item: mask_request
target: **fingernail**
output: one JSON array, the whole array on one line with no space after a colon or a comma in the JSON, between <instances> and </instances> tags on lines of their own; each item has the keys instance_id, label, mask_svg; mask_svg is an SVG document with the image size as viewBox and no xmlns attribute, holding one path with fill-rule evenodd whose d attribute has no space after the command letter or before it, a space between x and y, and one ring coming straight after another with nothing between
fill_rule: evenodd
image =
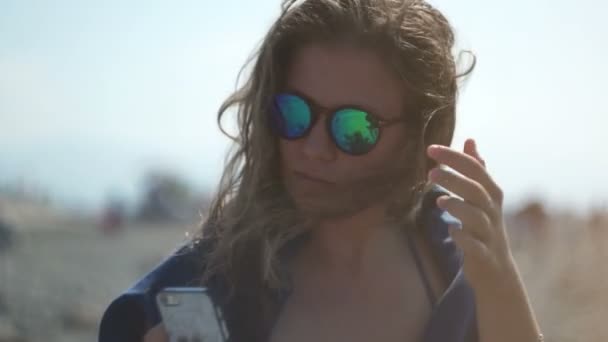
<instances>
[{"instance_id":1,"label":"fingernail","mask_svg":"<svg viewBox=\"0 0 608 342\"><path fill-rule=\"evenodd\" d=\"M472 140L473 147L476 152L478 152L478 149L476 141L473 139Z\"/></svg>"},{"instance_id":2,"label":"fingernail","mask_svg":"<svg viewBox=\"0 0 608 342\"><path fill-rule=\"evenodd\" d=\"M440 145L430 145L427 149L427 153L432 157L436 156L438 151L438 146Z\"/></svg>"},{"instance_id":3,"label":"fingernail","mask_svg":"<svg viewBox=\"0 0 608 342\"><path fill-rule=\"evenodd\" d=\"M441 196L437 198L436 203L439 208L444 209L445 209L446 204L449 197L447 196Z\"/></svg>"}]
</instances>

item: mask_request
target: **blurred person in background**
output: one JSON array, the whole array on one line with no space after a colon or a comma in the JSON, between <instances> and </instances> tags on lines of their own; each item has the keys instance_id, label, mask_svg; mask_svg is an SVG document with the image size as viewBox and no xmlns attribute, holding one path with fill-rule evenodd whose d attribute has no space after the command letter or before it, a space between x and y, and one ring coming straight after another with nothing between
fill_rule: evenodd
<instances>
[{"instance_id":1,"label":"blurred person in background","mask_svg":"<svg viewBox=\"0 0 608 342\"><path fill-rule=\"evenodd\" d=\"M239 129L235 148L221 178L220 188L198 235L112 303L102 318L99 341L168 341L154 299L159 290L168 286L206 286L223 314L231 341L440 341L465 342L538 341L543 339L508 243L502 212L503 192L490 176L472 138L466 141L462 152L450 147L455 127L458 80L472 71L474 65L459 73L452 52L455 36L445 16L422 0L309 0L283 1L281 15L271 27L256 54L248 80L219 108L218 123L227 110L237 108Z\"/></svg>"},{"instance_id":2,"label":"blurred person in background","mask_svg":"<svg viewBox=\"0 0 608 342\"><path fill-rule=\"evenodd\" d=\"M14 229L11 224L8 223L5 218L5 210L2 205L0 202L0 255L10 249L15 241L14 233Z\"/></svg>"}]
</instances>

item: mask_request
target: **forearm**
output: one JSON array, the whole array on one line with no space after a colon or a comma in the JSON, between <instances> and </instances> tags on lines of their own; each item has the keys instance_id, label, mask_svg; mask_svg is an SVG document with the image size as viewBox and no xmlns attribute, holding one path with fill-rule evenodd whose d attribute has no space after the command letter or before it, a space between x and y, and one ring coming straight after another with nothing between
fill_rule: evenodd
<instances>
[{"instance_id":1,"label":"forearm","mask_svg":"<svg viewBox=\"0 0 608 342\"><path fill-rule=\"evenodd\" d=\"M503 277L502 281L496 283L496 287L490 290L487 289L475 290L479 338L479 342L510 342L514 341L527 342L535 342L539 341L539 336L541 332L528 297L522 280L515 266L510 276Z\"/></svg>"}]
</instances>

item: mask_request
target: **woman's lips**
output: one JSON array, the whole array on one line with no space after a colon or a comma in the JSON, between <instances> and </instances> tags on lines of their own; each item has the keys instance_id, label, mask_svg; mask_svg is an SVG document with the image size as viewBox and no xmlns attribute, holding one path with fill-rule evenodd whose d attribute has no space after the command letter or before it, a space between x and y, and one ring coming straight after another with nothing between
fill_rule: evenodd
<instances>
[{"instance_id":1,"label":"woman's lips","mask_svg":"<svg viewBox=\"0 0 608 342\"><path fill-rule=\"evenodd\" d=\"M308 174L296 171L294 171L294 175L295 174L297 178L309 181L320 183L326 185L333 185L336 183L312 176Z\"/></svg>"}]
</instances>

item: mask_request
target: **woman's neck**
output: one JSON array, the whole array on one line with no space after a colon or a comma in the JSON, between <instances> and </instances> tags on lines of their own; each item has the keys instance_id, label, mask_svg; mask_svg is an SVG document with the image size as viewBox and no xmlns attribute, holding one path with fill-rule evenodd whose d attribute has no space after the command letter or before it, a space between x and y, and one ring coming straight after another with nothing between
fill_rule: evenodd
<instances>
[{"instance_id":1,"label":"woman's neck","mask_svg":"<svg viewBox=\"0 0 608 342\"><path fill-rule=\"evenodd\" d=\"M401 232L394 223L389 222L386 217L384 208L380 206L368 208L350 217L321 222L316 228L312 230L307 250L307 258L317 266L335 276L356 278L364 275L367 271L376 269L378 265L401 255L404 240L400 238Z\"/></svg>"}]
</instances>

